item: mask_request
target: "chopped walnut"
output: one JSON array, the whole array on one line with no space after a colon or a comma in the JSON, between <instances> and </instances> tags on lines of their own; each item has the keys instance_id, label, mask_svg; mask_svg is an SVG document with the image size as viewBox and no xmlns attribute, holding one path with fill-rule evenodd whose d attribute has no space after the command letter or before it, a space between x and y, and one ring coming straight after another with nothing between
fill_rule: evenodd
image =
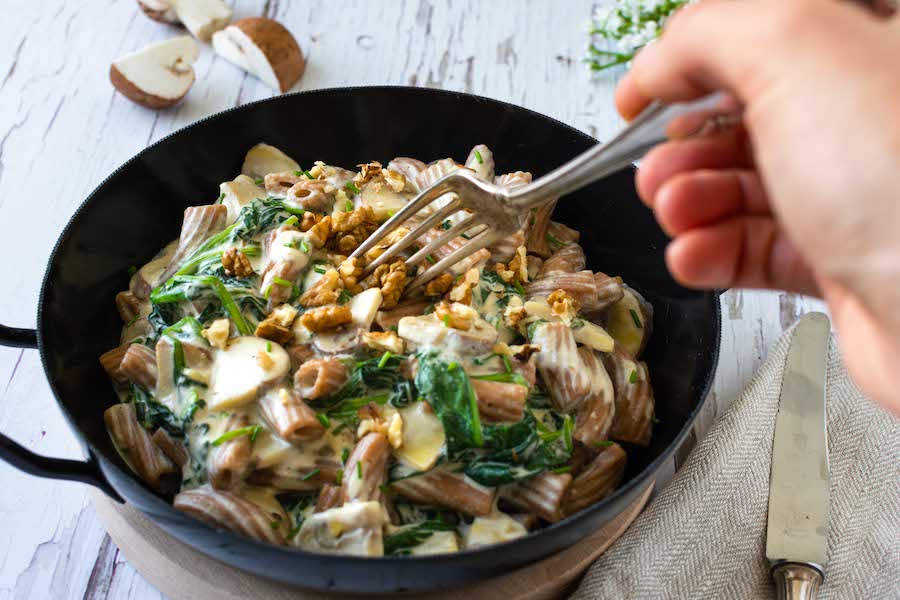
<instances>
[{"instance_id":1,"label":"chopped walnut","mask_svg":"<svg viewBox=\"0 0 900 600\"><path fill-rule=\"evenodd\" d=\"M375 283L381 288L382 294L382 303L380 308L383 310L396 307L398 303L404 287L406 283L407 271L407 267L405 263L402 259L398 259L389 264L384 264L377 267L373 275Z\"/></svg>"},{"instance_id":2,"label":"chopped walnut","mask_svg":"<svg viewBox=\"0 0 900 600\"><path fill-rule=\"evenodd\" d=\"M515 256L509 263L508 269L512 271L514 280L520 283L527 283L529 279L528 276L528 261L526 247L523 245L517 247Z\"/></svg>"},{"instance_id":3,"label":"chopped walnut","mask_svg":"<svg viewBox=\"0 0 900 600\"><path fill-rule=\"evenodd\" d=\"M464 331L468 331L471 327L474 320L478 318L478 312L465 304L457 303L439 302L435 307L435 315L448 327Z\"/></svg>"},{"instance_id":4,"label":"chopped walnut","mask_svg":"<svg viewBox=\"0 0 900 600\"><path fill-rule=\"evenodd\" d=\"M327 270L318 281L301 295L299 299L300 305L306 307L318 307L336 303L343 288L341 279L336 269L331 268Z\"/></svg>"},{"instance_id":5,"label":"chopped walnut","mask_svg":"<svg viewBox=\"0 0 900 600\"><path fill-rule=\"evenodd\" d=\"M547 301L551 308L551 312L555 315L559 317L568 324L577 314L580 307L580 303L564 290L558 289L548 296Z\"/></svg>"},{"instance_id":6,"label":"chopped walnut","mask_svg":"<svg viewBox=\"0 0 900 600\"><path fill-rule=\"evenodd\" d=\"M226 276L231 277L245 278L255 273L248 258L249 257L232 245L223 252L221 260Z\"/></svg>"},{"instance_id":7,"label":"chopped walnut","mask_svg":"<svg viewBox=\"0 0 900 600\"><path fill-rule=\"evenodd\" d=\"M396 243L411 231L407 228L401 226L390 233L377 245L370 249L365 255L366 259L371 262L380 256L391 246Z\"/></svg>"},{"instance_id":8,"label":"chopped walnut","mask_svg":"<svg viewBox=\"0 0 900 600\"><path fill-rule=\"evenodd\" d=\"M201 335L208 340L211 345L220 349L224 349L230 334L231 322L229 318L221 318L213 321L210 326L202 331Z\"/></svg>"},{"instance_id":9,"label":"chopped walnut","mask_svg":"<svg viewBox=\"0 0 900 600\"><path fill-rule=\"evenodd\" d=\"M508 269L506 265L502 263L497 263L492 266L491 270L498 274L504 282L509 283L514 280L514 272Z\"/></svg>"},{"instance_id":10,"label":"chopped walnut","mask_svg":"<svg viewBox=\"0 0 900 600\"><path fill-rule=\"evenodd\" d=\"M516 328L517 326L527 315L526 309L522 306L507 306L504 310L503 314L506 325L511 328Z\"/></svg>"},{"instance_id":11,"label":"chopped walnut","mask_svg":"<svg viewBox=\"0 0 900 600\"><path fill-rule=\"evenodd\" d=\"M405 347L404 340L399 337L396 333L389 331L387 332L365 332L363 335L363 341L368 347L378 351L388 351L394 354L403 354Z\"/></svg>"},{"instance_id":12,"label":"chopped walnut","mask_svg":"<svg viewBox=\"0 0 900 600\"><path fill-rule=\"evenodd\" d=\"M333 330L352 321L352 315L348 306L324 306L323 307L315 308L309 310L300 316L300 323L309 330L314 333L320 333Z\"/></svg>"},{"instance_id":13,"label":"chopped walnut","mask_svg":"<svg viewBox=\"0 0 900 600\"><path fill-rule=\"evenodd\" d=\"M380 162L374 161L369 163L356 165L360 168L359 172L353 179L354 183L359 186L377 177L381 177L382 165Z\"/></svg>"},{"instance_id":14,"label":"chopped walnut","mask_svg":"<svg viewBox=\"0 0 900 600\"><path fill-rule=\"evenodd\" d=\"M346 258L339 265L338 272L345 288L353 294L361 292L363 288L358 282L364 270L360 258Z\"/></svg>"},{"instance_id":15,"label":"chopped walnut","mask_svg":"<svg viewBox=\"0 0 900 600\"><path fill-rule=\"evenodd\" d=\"M330 235L332 230L332 218L326 215L308 230L308 238L311 244L316 248L320 248L324 246Z\"/></svg>"},{"instance_id":16,"label":"chopped walnut","mask_svg":"<svg viewBox=\"0 0 900 600\"><path fill-rule=\"evenodd\" d=\"M527 362L532 355L538 352L542 349L539 345L529 344L524 344L522 345L514 346L510 347L514 357L523 362Z\"/></svg>"},{"instance_id":17,"label":"chopped walnut","mask_svg":"<svg viewBox=\"0 0 900 600\"><path fill-rule=\"evenodd\" d=\"M350 212L337 212L332 215L331 229L334 236L333 247L343 254L349 254L355 249L378 228L378 222L372 208L368 206L362 206Z\"/></svg>"},{"instance_id":18,"label":"chopped walnut","mask_svg":"<svg viewBox=\"0 0 900 600\"><path fill-rule=\"evenodd\" d=\"M323 216L307 210L303 215L300 222L299 227L302 232L307 232L314 226L323 220Z\"/></svg>"},{"instance_id":19,"label":"chopped walnut","mask_svg":"<svg viewBox=\"0 0 900 600\"><path fill-rule=\"evenodd\" d=\"M392 188L395 192L399 193L405 190L407 186L407 182L406 177L402 174L393 170L383 169L382 174L387 185Z\"/></svg>"},{"instance_id":20,"label":"chopped walnut","mask_svg":"<svg viewBox=\"0 0 900 600\"><path fill-rule=\"evenodd\" d=\"M345 254L350 254L362 243L363 239L359 239L353 234L347 234L338 238L335 247L337 250Z\"/></svg>"},{"instance_id":21,"label":"chopped walnut","mask_svg":"<svg viewBox=\"0 0 900 600\"><path fill-rule=\"evenodd\" d=\"M510 346L503 342L498 342L493 345L491 350L494 354L501 355L512 356L513 352Z\"/></svg>"},{"instance_id":22,"label":"chopped walnut","mask_svg":"<svg viewBox=\"0 0 900 600\"><path fill-rule=\"evenodd\" d=\"M443 295L452 286L454 279L453 275L449 273L443 273L428 283L425 289L425 295L429 297L435 297Z\"/></svg>"},{"instance_id":23,"label":"chopped walnut","mask_svg":"<svg viewBox=\"0 0 900 600\"><path fill-rule=\"evenodd\" d=\"M478 284L480 278L480 274L477 268L471 268L455 283L448 296L448 300L468 305L471 305L473 296L472 293L473 288Z\"/></svg>"},{"instance_id":24,"label":"chopped walnut","mask_svg":"<svg viewBox=\"0 0 900 600\"><path fill-rule=\"evenodd\" d=\"M271 314L259 323L255 331L254 335L273 341L281 345L285 345L293 339L293 333L290 328L297 316L298 312L293 306L285 303L274 309Z\"/></svg>"},{"instance_id":25,"label":"chopped walnut","mask_svg":"<svg viewBox=\"0 0 900 600\"><path fill-rule=\"evenodd\" d=\"M375 432L380 433L386 437L393 448L399 448L402 444L403 421L398 411L392 407L386 405L382 407L370 404L359 411L363 414L357 430L357 438L361 439L366 433Z\"/></svg>"},{"instance_id":26,"label":"chopped walnut","mask_svg":"<svg viewBox=\"0 0 900 600\"><path fill-rule=\"evenodd\" d=\"M357 165L361 170L354 178L354 183L361 188L363 184L370 183L373 185L378 186L386 184L397 193L402 192L406 187L407 183L406 178L403 174L383 168L380 162L374 161L370 163Z\"/></svg>"},{"instance_id":27,"label":"chopped walnut","mask_svg":"<svg viewBox=\"0 0 900 600\"><path fill-rule=\"evenodd\" d=\"M315 161L314 165L309 171L312 176L317 179L328 176L334 172L334 168L327 165L322 161Z\"/></svg>"}]
</instances>

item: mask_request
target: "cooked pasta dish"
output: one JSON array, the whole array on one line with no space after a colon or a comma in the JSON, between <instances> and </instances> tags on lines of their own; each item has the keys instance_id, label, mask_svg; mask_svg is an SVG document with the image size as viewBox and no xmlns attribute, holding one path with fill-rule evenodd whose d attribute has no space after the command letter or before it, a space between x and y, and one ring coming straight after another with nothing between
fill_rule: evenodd
<instances>
[{"instance_id":1,"label":"cooked pasta dish","mask_svg":"<svg viewBox=\"0 0 900 600\"><path fill-rule=\"evenodd\" d=\"M620 278L588 270L577 231L550 219L555 202L524 215L522 231L463 260L417 293L404 288L425 265L407 265L415 246L363 278L364 267L410 230L400 227L360 259L347 257L389 217L437 179L455 169L471 169L479 178L513 189L532 181L527 171L494 175L494 156L485 145L476 146L462 165L449 158L427 164L408 157L365 164L352 171L318 162L306 169L276 148L261 143L248 152L240 176L221 185L218 201L185 210L180 236L140 269L132 269L129 286L114 299L124 323L120 345L100 358L121 400L103 413L111 439L124 462L153 490L173 498L174 507L208 524L268 543L316 552L369 556L450 553L510 540L582 510L612 493L624 476L627 447L648 445L654 421L654 401L647 368L640 358L651 332L652 307ZM432 264L467 242L464 233L425 258ZM453 217L421 236L423 246L453 226Z\"/></svg>"}]
</instances>

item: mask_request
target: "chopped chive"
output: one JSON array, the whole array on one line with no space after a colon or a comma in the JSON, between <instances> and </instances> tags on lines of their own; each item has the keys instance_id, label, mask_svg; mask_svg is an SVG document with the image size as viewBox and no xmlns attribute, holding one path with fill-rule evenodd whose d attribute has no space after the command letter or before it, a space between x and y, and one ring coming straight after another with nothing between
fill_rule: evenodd
<instances>
[{"instance_id":1,"label":"chopped chive","mask_svg":"<svg viewBox=\"0 0 900 600\"><path fill-rule=\"evenodd\" d=\"M263 183L264 181L264 179L262 178L258 178L254 180L255 185L259 185Z\"/></svg>"},{"instance_id":2,"label":"chopped chive","mask_svg":"<svg viewBox=\"0 0 900 600\"><path fill-rule=\"evenodd\" d=\"M431 255L427 255L426 257L426 261L427 259L429 263L434 264L436 262L433 256Z\"/></svg>"},{"instance_id":3,"label":"chopped chive","mask_svg":"<svg viewBox=\"0 0 900 600\"><path fill-rule=\"evenodd\" d=\"M634 322L636 327L638 328L642 328L642 324L640 319L634 309L629 309L629 311Z\"/></svg>"},{"instance_id":4,"label":"chopped chive","mask_svg":"<svg viewBox=\"0 0 900 600\"><path fill-rule=\"evenodd\" d=\"M525 296L525 291L522 285L518 280L514 280L514 286L519 294L519 295L524 296Z\"/></svg>"},{"instance_id":5,"label":"chopped chive","mask_svg":"<svg viewBox=\"0 0 900 600\"><path fill-rule=\"evenodd\" d=\"M272 345L270 340L266 345L266 351L267 353L271 353L272 349Z\"/></svg>"},{"instance_id":6,"label":"chopped chive","mask_svg":"<svg viewBox=\"0 0 900 600\"><path fill-rule=\"evenodd\" d=\"M443 230L448 230L450 229L452 225L451 221L448 219L444 221L443 221L440 227Z\"/></svg>"},{"instance_id":7,"label":"chopped chive","mask_svg":"<svg viewBox=\"0 0 900 600\"><path fill-rule=\"evenodd\" d=\"M300 248L303 252L308 254L310 250L308 243L304 240L303 239L300 243Z\"/></svg>"},{"instance_id":8,"label":"chopped chive","mask_svg":"<svg viewBox=\"0 0 900 600\"><path fill-rule=\"evenodd\" d=\"M389 218L393 217L395 213L394 211L387 211L387 214Z\"/></svg>"},{"instance_id":9,"label":"chopped chive","mask_svg":"<svg viewBox=\"0 0 900 600\"><path fill-rule=\"evenodd\" d=\"M282 204L282 209L290 214L301 216L305 214L306 210L302 208L296 207L291 206L287 204Z\"/></svg>"},{"instance_id":10,"label":"chopped chive","mask_svg":"<svg viewBox=\"0 0 900 600\"><path fill-rule=\"evenodd\" d=\"M345 185L346 188L350 190L356 194L360 194L360 190L352 181L348 181Z\"/></svg>"},{"instance_id":11,"label":"chopped chive","mask_svg":"<svg viewBox=\"0 0 900 600\"><path fill-rule=\"evenodd\" d=\"M346 428L349 426L346 422L342 422L331 432L333 436L338 434Z\"/></svg>"},{"instance_id":12,"label":"chopped chive","mask_svg":"<svg viewBox=\"0 0 900 600\"><path fill-rule=\"evenodd\" d=\"M505 367L507 373L511 373L512 371L512 367L508 356L506 355L500 355Z\"/></svg>"},{"instance_id":13,"label":"chopped chive","mask_svg":"<svg viewBox=\"0 0 900 600\"><path fill-rule=\"evenodd\" d=\"M353 205L352 201L348 200L347 200L345 204L345 212L352 212L353 210Z\"/></svg>"},{"instance_id":14,"label":"chopped chive","mask_svg":"<svg viewBox=\"0 0 900 600\"><path fill-rule=\"evenodd\" d=\"M637 382L637 371L633 370L630 375L629 378L630 383L632 383L632 384Z\"/></svg>"},{"instance_id":15,"label":"chopped chive","mask_svg":"<svg viewBox=\"0 0 900 600\"><path fill-rule=\"evenodd\" d=\"M342 469L338 469L336 473L335 484L339 486L341 485L344 472L344 470Z\"/></svg>"},{"instance_id":16,"label":"chopped chive","mask_svg":"<svg viewBox=\"0 0 900 600\"><path fill-rule=\"evenodd\" d=\"M467 240L471 240L471 237L468 235L464 233L460 236Z\"/></svg>"},{"instance_id":17,"label":"chopped chive","mask_svg":"<svg viewBox=\"0 0 900 600\"><path fill-rule=\"evenodd\" d=\"M558 474L563 474L568 473L572 471L572 467L571 465L567 465L567 466L560 467L555 469L553 469L553 473Z\"/></svg>"},{"instance_id":18,"label":"chopped chive","mask_svg":"<svg viewBox=\"0 0 900 600\"><path fill-rule=\"evenodd\" d=\"M356 470L358 479L362 479L363 475L362 468L362 464L359 460L356 464Z\"/></svg>"},{"instance_id":19,"label":"chopped chive","mask_svg":"<svg viewBox=\"0 0 900 600\"><path fill-rule=\"evenodd\" d=\"M134 276L134 275L137 271L138 270L136 266L133 265L129 267L127 271L129 276Z\"/></svg>"},{"instance_id":20,"label":"chopped chive","mask_svg":"<svg viewBox=\"0 0 900 600\"><path fill-rule=\"evenodd\" d=\"M309 180L313 180L315 179L308 170L303 170L302 172L304 176L306 176Z\"/></svg>"},{"instance_id":21,"label":"chopped chive","mask_svg":"<svg viewBox=\"0 0 900 600\"><path fill-rule=\"evenodd\" d=\"M330 428L330 420L326 414L322 413L317 413L316 418L326 429Z\"/></svg>"},{"instance_id":22,"label":"chopped chive","mask_svg":"<svg viewBox=\"0 0 900 600\"><path fill-rule=\"evenodd\" d=\"M319 468L315 468L307 474L301 478L302 481L306 481L316 476L322 470Z\"/></svg>"},{"instance_id":23,"label":"chopped chive","mask_svg":"<svg viewBox=\"0 0 900 600\"><path fill-rule=\"evenodd\" d=\"M249 435L251 440L254 441L259 432L263 428L259 425L253 425L232 430L227 432L215 439L212 443L213 446L218 446L228 441L241 436Z\"/></svg>"},{"instance_id":24,"label":"chopped chive","mask_svg":"<svg viewBox=\"0 0 900 600\"><path fill-rule=\"evenodd\" d=\"M380 369L384 368L388 361L392 355L391 351L386 351L382 356L377 366Z\"/></svg>"},{"instance_id":25,"label":"chopped chive","mask_svg":"<svg viewBox=\"0 0 900 600\"><path fill-rule=\"evenodd\" d=\"M653 417L651 421L654 424L656 424L660 422L659 418Z\"/></svg>"},{"instance_id":26,"label":"chopped chive","mask_svg":"<svg viewBox=\"0 0 900 600\"><path fill-rule=\"evenodd\" d=\"M314 267L314 272L321 274L323 274L327 271L322 267L317 265L315 266Z\"/></svg>"},{"instance_id":27,"label":"chopped chive","mask_svg":"<svg viewBox=\"0 0 900 600\"><path fill-rule=\"evenodd\" d=\"M561 246L565 244L550 233L546 234L548 240L553 243Z\"/></svg>"},{"instance_id":28,"label":"chopped chive","mask_svg":"<svg viewBox=\"0 0 900 600\"><path fill-rule=\"evenodd\" d=\"M303 175L303 172L299 170L292 171L295 176L299 177Z\"/></svg>"},{"instance_id":29,"label":"chopped chive","mask_svg":"<svg viewBox=\"0 0 900 600\"><path fill-rule=\"evenodd\" d=\"M293 287L292 283L284 279L277 277L273 277L273 283L283 287Z\"/></svg>"},{"instance_id":30,"label":"chopped chive","mask_svg":"<svg viewBox=\"0 0 900 600\"><path fill-rule=\"evenodd\" d=\"M343 448L341 456L341 461L344 465L349 457L350 452L348 448Z\"/></svg>"},{"instance_id":31,"label":"chopped chive","mask_svg":"<svg viewBox=\"0 0 900 600\"><path fill-rule=\"evenodd\" d=\"M267 287L263 295L266 300L268 300L270 296L272 286L271 285Z\"/></svg>"},{"instance_id":32,"label":"chopped chive","mask_svg":"<svg viewBox=\"0 0 900 600\"><path fill-rule=\"evenodd\" d=\"M221 193L217 200L217 204L221 204L225 197L225 193Z\"/></svg>"},{"instance_id":33,"label":"chopped chive","mask_svg":"<svg viewBox=\"0 0 900 600\"><path fill-rule=\"evenodd\" d=\"M456 370L456 369L458 366L459 365L455 362L451 362L450 364L449 362L448 368L447 370L451 372Z\"/></svg>"},{"instance_id":34,"label":"chopped chive","mask_svg":"<svg viewBox=\"0 0 900 600\"><path fill-rule=\"evenodd\" d=\"M614 442L610 440L598 440L600 441L595 441L592 445L596 447L607 447L612 446Z\"/></svg>"},{"instance_id":35,"label":"chopped chive","mask_svg":"<svg viewBox=\"0 0 900 600\"><path fill-rule=\"evenodd\" d=\"M474 152L475 156L476 159L479 164L483 164L483 158L480 152L476 149Z\"/></svg>"},{"instance_id":36,"label":"chopped chive","mask_svg":"<svg viewBox=\"0 0 900 600\"><path fill-rule=\"evenodd\" d=\"M276 530L278 529L280 525L280 521L279 520L275 520L275 521L270 522L270 525L271 529Z\"/></svg>"},{"instance_id":37,"label":"chopped chive","mask_svg":"<svg viewBox=\"0 0 900 600\"><path fill-rule=\"evenodd\" d=\"M535 219L536 220L534 215L532 214L531 218L530 219L530 225L532 225L532 227L535 223Z\"/></svg>"},{"instance_id":38,"label":"chopped chive","mask_svg":"<svg viewBox=\"0 0 900 600\"><path fill-rule=\"evenodd\" d=\"M394 325L390 327L391 328L389 329L395 333L399 333L399 329L397 325Z\"/></svg>"},{"instance_id":39,"label":"chopped chive","mask_svg":"<svg viewBox=\"0 0 900 600\"><path fill-rule=\"evenodd\" d=\"M450 327L450 316L448 315L444 315L443 320L444 327Z\"/></svg>"},{"instance_id":40,"label":"chopped chive","mask_svg":"<svg viewBox=\"0 0 900 600\"><path fill-rule=\"evenodd\" d=\"M281 224L284 226L286 226L290 227L298 223L298 219L297 216L291 216Z\"/></svg>"}]
</instances>

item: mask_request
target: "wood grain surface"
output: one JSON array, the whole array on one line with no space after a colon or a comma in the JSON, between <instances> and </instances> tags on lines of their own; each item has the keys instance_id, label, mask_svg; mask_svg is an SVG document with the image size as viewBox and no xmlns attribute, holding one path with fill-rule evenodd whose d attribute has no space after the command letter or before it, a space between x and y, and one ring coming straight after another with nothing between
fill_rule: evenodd
<instances>
[{"instance_id":1,"label":"wood grain surface","mask_svg":"<svg viewBox=\"0 0 900 600\"><path fill-rule=\"evenodd\" d=\"M31 328L45 263L60 232L78 205L110 172L146 146L208 114L272 95L265 86L203 48L196 66L197 80L182 105L156 112L136 106L114 91L108 80L109 63L117 56L178 34L179 30L151 21L140 12L134 0L5 0L0 26L0 270L0 323ZM592 0L491 0L258 1L235 0L235 17L266 15L278 19L294 32L308 59L307 72L295 90L366 84L416 85L471 92L512 102L553 116L603 140L622 124L612 108L611 94L620 70L593 78L582 62ZM156 598L162 596L126 562L100 525L84 485L33 479L2 464L0 473L0 598ZM742 389L781 332L806 311L821 308L820 302L787 294L736 290L723 296L723 338L719 369L711 399L690 440L662 476L664 484L697 439ZM74 437L59 414L35 352L0 348L0 430L39 453L72 458L81 454Z\"/></svg>"}]
</instances>

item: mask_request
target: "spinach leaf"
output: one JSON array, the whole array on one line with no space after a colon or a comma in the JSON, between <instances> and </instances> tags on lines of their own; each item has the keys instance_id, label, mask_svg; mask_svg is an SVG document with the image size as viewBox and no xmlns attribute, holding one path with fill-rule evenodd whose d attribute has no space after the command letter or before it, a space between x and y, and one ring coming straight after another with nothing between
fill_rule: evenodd
<instances>
[{"instance_id":1,"label":"spinach leaf","mask_svg":"<svg viewBox=\"0 0 900 600\"><path fill-rule=\"evenodd\" d=\"M150 299L154 305L196 300L201 298L213 300L217 298L226 312L242 335L252 335L252 331L230 293L221 280L211 275L175 275L164 284L156 288L151 292Z\"/></svg>"},{"instance_id":2,"label":"spinach leaf","mask_svg":"<svg viewBox=\"0 0 900 600\"><path fill-rule=\"evenodd\" d=\"M462 368L455 367L455 363L447 363L440 359L435 351L417 353L418 368L415 378L415 383L420 395L429 403L443 425L446 437L448 453L452 457L470 448L483 446L484 442L475 393L468 376Z\"/></svg>"},{"instance_id":3,"label":"spinach leaf","mask_svg":"<svg viewBox=\"0 0 900 600\"><path fill-rule=\"evenodd\" d=\"M456 531L456 526L445 522L441 520L429 520L414 525L408 526L393 534L389 535L384 538L384 555L398 555L409 554L412 548L424 542L434 533L440 531Z\"/></svg>"}]
</instances>

